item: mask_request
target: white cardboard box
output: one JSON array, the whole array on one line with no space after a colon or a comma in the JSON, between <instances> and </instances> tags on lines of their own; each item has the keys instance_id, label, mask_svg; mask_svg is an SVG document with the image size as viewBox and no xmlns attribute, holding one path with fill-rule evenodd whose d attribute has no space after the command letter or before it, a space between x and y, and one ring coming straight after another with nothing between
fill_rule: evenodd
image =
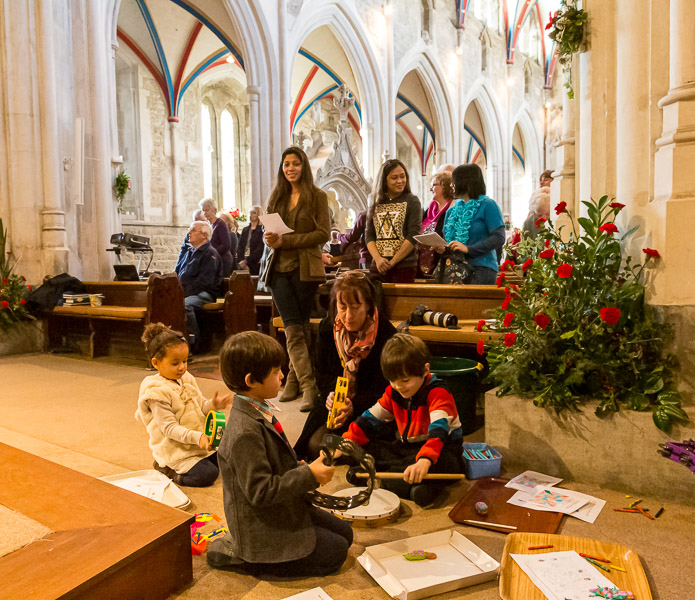
<instances>
[{"instance_id":1,"label":"white cardboard box","mask_svg":"<svg viewBox=\"0 0 695 600\"><path fill-rule=\"evenodd\" d=\"M397 541L368 547L357 560L382 588L393 598L399 600L416 600L496 579L500 564L456 530L445 530ZM436 553L437 558L432 560L412 561L405 559L403 555L414 550L423 550Z\"/></svg>"}]
</instances>

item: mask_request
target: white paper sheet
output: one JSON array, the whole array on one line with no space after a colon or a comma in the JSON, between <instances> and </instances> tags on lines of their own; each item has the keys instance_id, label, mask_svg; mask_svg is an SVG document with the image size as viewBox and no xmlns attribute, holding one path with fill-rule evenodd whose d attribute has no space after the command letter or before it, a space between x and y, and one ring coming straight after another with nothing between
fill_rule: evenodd
<instances>
[{"instance_id":1,"label":"white paper sheet","mask_svg":"<svg viewBox=\"0 0 695 600\"><path fill-rule=\"evenodd\" d=\"M170 482L146 480L148 479L131 478L112 483L119 487L156 501L161 502L165 491Z\"/></svg>"},{"instance_id":2,"label":"white paper sheet","mask_svg":"<svg viewBox=\"0 0 695 600\"><path fill-rule=\"evenodd\" d=\"M287 233L291 233L295 230L289 228L284 222L281 216L277 213L271 213L260 216L259 218L263 226L266 233L274 233L278 235L283 235Z\"/></svg>"},{"instance_id":3,"label":"white paper sheet","mask_svg":"<svg viewBox=\"0 0 695 600\"><path fill-rule=\"evenodd\" d=\"M505 487L531 493L536 486L553 486L562 481L563 479L530 470L527 470L509 481L505 486Z\"/></svg>"},{"instance_id":4,"label":"white paper sheet","mask_svg":"<svg viewBox=\"0 0 695 600\"><path fill-rule=\"evenodd\" d=\"M447 246L446 242L439 234L435 232L423 234L413 236L415 240L422 244L426 246L437 247L442 247Z\"/></svg>"},{"instance_id":5,"label":"white paper sheet","mask_svg":"<svg viewBox=\"0 0 695 600\"><path fill-rule=\"evenodd\" d=\"M309 590L285 598L284 600L334 600L320 587Z\"/></svg>"},{"instance_id":6,"label":"white paper sheet","mask_svg":"<svg viewBox=\"0 0 695 600\"><path fill-rule=\"evenodd\" d=\"M569 494L581 504L571 512L566 512L568 515L593 524L605 505L606 501L589 495L574 491L566 490L562 490ZM565 512L557 509L527 502L530 497L530 495L522 491L517 491L507 502L514 505L534 510L538 510L552 512Z\"/></svg>"},{"instance_id":7,"label":"white paper sheet","mask_svg":"<svg viewBox=\"0 0 695 600\"><path fill-rule=\"evenodd\" d=\"M550 600L592 600L596 598L590 591L598 586L611 588L616 585L603 575L601 571L583 558L576 551L563 551L538 554L514 554L510 555L538 588Z\"/></svg>"},{"instance_id":8,"label":"white paper sheet","mask_svg":"<svg viewBox=\"0 0 695 600\"><path fill-rule=\"evenodd\" d=\"M548 486L536 486L530 494L524 496L524 492L518 492L508 500L508 503L517 505L536 510L543 510L553 512L558 512L569 514L574 512L579 509L587 503L587 496L565 489ZM516 502L511 501L516 498ZM518 501L522 501L521 505Z\"/></svg>"}]
</instances>

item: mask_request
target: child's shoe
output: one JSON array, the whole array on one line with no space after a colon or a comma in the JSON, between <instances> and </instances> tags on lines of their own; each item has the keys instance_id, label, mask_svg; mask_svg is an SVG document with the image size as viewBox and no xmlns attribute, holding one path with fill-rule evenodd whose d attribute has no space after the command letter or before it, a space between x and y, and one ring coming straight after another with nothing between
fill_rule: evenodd
<instances>
[{"instance_id":1,"label":"child's shoe","mask_svg":"<svg viewBox=\"0 0 695 600\"><path fill-rule=\"evenodd\" d=\"M220 538L214 539L207 545L207 561L210 566L214 568L222 568L236 566L240 566L245 563L235 555L231 549L231 539L228 534Z\"/></svg>"},{"instance_id":2,"label":"child's shoe","mask_svg":"<svg viewBox=\"0 0 695 600\"><path fill-rule=\"evenodd\" d=\"M410 499L418 506L423 507L432 503L436 498L440 490L439 487L429 484L421 484L414 484L410 490Z\"/></svg>"},{"instance_id":3,"label":"child's shoe","mask_svg":"<svg viewBox=\"0 0 695 600\"><path fill-rule=\"evenodd\" d=\"M163 474L170 479L175 483L180 484L181 476L175 472L176 471L167 466L160 466L156 460L155 460L153 464L154 469L159 472Z\"/></svg>"}]
</instances>

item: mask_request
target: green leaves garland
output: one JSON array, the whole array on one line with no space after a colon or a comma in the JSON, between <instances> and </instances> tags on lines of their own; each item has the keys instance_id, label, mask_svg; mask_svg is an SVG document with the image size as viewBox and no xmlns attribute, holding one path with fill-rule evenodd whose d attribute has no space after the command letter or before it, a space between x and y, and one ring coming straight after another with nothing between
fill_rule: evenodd
<instances>
[{"instance_id":1,"label":"green leaves garland","mask_svg":"<svg viewBox=\"0 0 695 600\"><path fill-rule=\"evenodd\" d=\"M576 0L562 0L560 9L555 14L550 16L550 20L545 29L551 29L549 36L556 44L559 63L562 65L565 76L564 86L570 99L574 99L574 92L572 87L571 68L572 56L578 52L584 37L584 29L588 21L588 13L576 7Z\"/></svg>"}]
</instances>

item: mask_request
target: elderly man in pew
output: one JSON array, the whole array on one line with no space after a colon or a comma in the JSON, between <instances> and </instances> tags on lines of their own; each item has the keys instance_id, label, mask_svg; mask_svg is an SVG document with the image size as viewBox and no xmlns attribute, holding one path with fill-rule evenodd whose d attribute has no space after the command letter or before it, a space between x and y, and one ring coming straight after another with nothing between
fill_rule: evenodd
<instances>
[{"instance_id":1,"label":"elderly man in pew","mask_svg":"<svg viewBox=\"0 0 695 600\"><path fill-rule=\"evenodd\" d=\"M207 221L194 221L189 228L188 233L189 241L181 251L175 271L179 278L185 296L184 300L190 345L192 353L196 352L200 336L200 331L195 311L207 303L213 302L221 292L223 279L223 267L221 258L210 242L212 235L212 228Z\"/></svg>"}]
</instances>

